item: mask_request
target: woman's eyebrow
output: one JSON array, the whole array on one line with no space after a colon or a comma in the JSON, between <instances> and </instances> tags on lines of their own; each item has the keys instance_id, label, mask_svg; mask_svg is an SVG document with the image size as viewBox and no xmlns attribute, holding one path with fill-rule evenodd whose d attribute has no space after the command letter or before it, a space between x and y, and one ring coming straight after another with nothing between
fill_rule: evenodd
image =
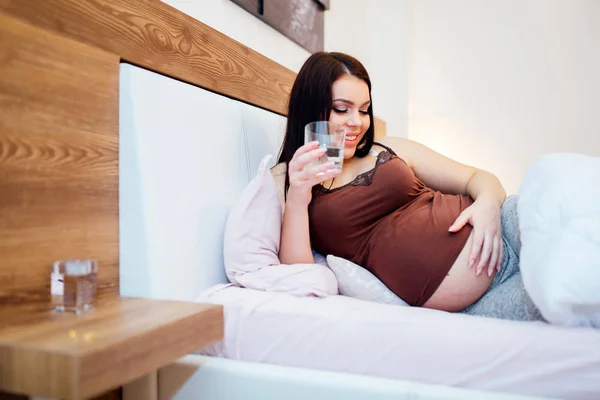
<instances>
[{"instance_id":1,"label":"woman's eyebrow","mask_svg":"<svg viewBox=\"0 0 600 400\"><path fill-rule=\"evenodd\" d=\"M354 105L354 102L351 101L343 98L336 98L338 99L334 99L334 102L338 101L341 102L345 103L349 105ZM366 102L361 105L364 106L371 104L370 103L370 101L366 101Z\"/></svg>"}]
</instances>

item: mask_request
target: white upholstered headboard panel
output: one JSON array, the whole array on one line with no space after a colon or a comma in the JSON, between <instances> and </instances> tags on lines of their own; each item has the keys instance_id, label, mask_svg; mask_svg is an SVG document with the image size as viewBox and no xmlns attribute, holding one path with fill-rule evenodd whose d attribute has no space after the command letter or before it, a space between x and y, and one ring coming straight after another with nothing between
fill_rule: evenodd
<instances>
[{"instance_id":1,"label":"white upholstered headboard panel","mask_svg":"<svg viewBox=\"0 0 600 400\"><path fill-rule=\"evenodd\" d=\"M228 211L243 189L255 174L260 160L267 154L277 155L285 127L285 117L128 64L121 64L120 83L120 295L192 301L205 289L217 283L226 282L223 264L223 231Z\"/></svg>"}]
</instances>

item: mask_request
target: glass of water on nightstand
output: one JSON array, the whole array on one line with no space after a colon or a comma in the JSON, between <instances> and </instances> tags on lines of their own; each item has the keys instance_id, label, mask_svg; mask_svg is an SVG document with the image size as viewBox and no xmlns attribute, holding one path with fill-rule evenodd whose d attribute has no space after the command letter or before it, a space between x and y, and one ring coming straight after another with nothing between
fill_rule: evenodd
<instances>
[{"instance_id":1,"label":"glass of water on nightstand","mask_svg":"<svg viewBox=\"0 0 600 400\"><path fill-rule=\"evenodd\" d=\"M51 288L52 310L60 312L72 312L79 314L91 309L95 299L97 288L97 280L98 264L96 260L88 260L73 259L53 262L51 276Z\"/></svg>"},{"instance_id":2,"label":"glass of water on nightstand","mask_svg":"<svg viewBox=\"0 0 600 400\"><path fill-rule=\"evenodd\" d=\"M326 148L326 153L318 160L310 164L309 167L314 167L327 162L333 162L333 168L341 170L342 168L344 157L345 133L345 126L336 126L327 121L315 121L305 125L305 144L314 141L318 142L320 148Z\"/></svg>"}]
</instances>

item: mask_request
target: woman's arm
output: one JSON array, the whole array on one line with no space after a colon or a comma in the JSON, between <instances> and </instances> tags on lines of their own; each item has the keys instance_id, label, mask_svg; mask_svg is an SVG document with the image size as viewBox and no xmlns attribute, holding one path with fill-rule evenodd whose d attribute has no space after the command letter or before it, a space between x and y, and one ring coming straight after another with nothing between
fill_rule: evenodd
<instances>
[{"instance_id":1,"label":"woman's arm","mask_svg":"<svg viewBox=\"0 0 600 400\"><path fill-rule=\"evenodd\" d=\"M294 200L296 196L284 196L285 190L286 166L284 162L275 166L271 171L282 206L283 217L282 228L279 251L280 262L284 264L305 263L314 263L310 241L308 218L308 208L301 204L295 204ZM286 197L291 201L286 202Z\"/></svg>"},{"instance_id":2,"label":"woman's arm","mask_svg":"<svg viewBox=\"0 0 600 400\"><path fill-rule=\"evenodd\" d=\"M432 189L451 194L467 194L475 200L483 196L502 204L506 195L505 191L500 182L494 175L486 171L463 164L446 157L419 143L404 138L386 137L382 142L393 149L401 158L405 160L414 172L416 176Z\"/></svg>"},{"instance_id":3,"label":"woman's arm","mask_svg":"<svg viewBox=\"0 0 600 400\"><path fill-rule=\"evenodd\" d=\"M333 163L329 162L315 167L306 167L309 163L318 159L324 154L325 149L317 147L317 143L309 143L299 148L289 164L289 188L285 197L285 203L279 252L279 259L282 264L314 263L310 239L308 209L312 196L312 187L316 184L329 180L339 175L340 170L333 170ZM285 190L285 165L283 165L283 174L277 165L272 172L281 197Z\"/></svg>"},{"instance_id":4,"label":"woman's arm","mask_svg":"<svg viewBox=\"0 0 600 400\"><path fill-rule=\"evenodd\" d=\"M290 200L286 202L283 219L279 254L280 262L284 264L290 264L301 263L312 264L314 261L310 240L309 228L308 207L301 204L297 204L292 198L288 197Z\"/></svg>"},{"instance_id":5,"label":"woman's arm","mask_svg":"<svg viewBox=\"0 0 600 400\"><path fill-rule=\"evenodd\" d=\"M486 197L491 201L495 202L499 208L501 207L506 197L506 193L498 178L494 175L484 170L477 169L467 183L466 192L470 197L476 200Z\"/></svg>"}]
</instances>

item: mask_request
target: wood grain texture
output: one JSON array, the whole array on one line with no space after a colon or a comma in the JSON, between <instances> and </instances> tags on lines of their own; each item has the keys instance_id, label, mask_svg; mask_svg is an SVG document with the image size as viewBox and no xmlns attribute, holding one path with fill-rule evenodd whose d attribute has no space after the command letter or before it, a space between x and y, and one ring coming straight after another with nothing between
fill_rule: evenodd
<instances>
[{"instance_id":1,"label":"wood grain texture","mask_svg":"<svg viewBox=\"0 0 600 400\"><path fill-rule=\"evenodd\" d=\"M49 29L82 42L96 46L118 55L125 61L283 115L287 114L287 99L295 76L293 72L187 15L157 0L43 0L0 0L0 10L23 19L35 25Z\"/></svg>"},{"instance_id":2,"label":"wood grain texture","mask_svg":"<svg viewBox=\"0 0 600 400\"><path fill-rule=\"evenodd\" d=\"M122 400L123 398L122 390L121 388L118 388L114 389L97 396L95 396L89 400ZM147 400L151 400L153 399L149 399Z\"/></svg>"},{"instance_id":3,"label":"wood grain texture","mask_svg":"<svg viewBox=\"0 0 600 400\"><path fill-rule=\"evenodd\" d=\"M94 258L99 260L99 286L101 291L118 292L118 57L106 52L31 26L0 12L0 163L0 304L40 301L49 304L49 272L52 261L67 258Z\"/></svg>"},{"instance_id":4,"label":"wood grain texture","mask_svg":"<svg viewBox=\"0 0 600 400\"><path fill-rule=\"evenodd\" d=\"M187 354L207 346L223 337L223 306L159 300L120 298L112 295L100 298L96 309L82 315L52 313L38 304L25 304L9 308L5 307L0 312L0 390L33 395L69 399L76 399L94 396L141 377Z\"/></svg>"},{"instance_id":5,"label":"wood grain texture","mask_svg":"<svg viewBox=\"0 0 600 400\"><path fill-rule=\"evenodd\" d=\"M29 400L29 398L28 396L12 394L7 392L0 391L0 400Z\"/></svg>"},{"instance_id":6,"label":"wood grain texture","mask_svg":"<svg viewBox=\"0 0 600 400\"><path fill-rule=\"evenodd\" d=\"M124 385L122 389L122 396L124 400L158 400L159 398L158 394L159 390L158 379L159 371L154 371L152 372Z\"/></svg>"}]
</instances>

